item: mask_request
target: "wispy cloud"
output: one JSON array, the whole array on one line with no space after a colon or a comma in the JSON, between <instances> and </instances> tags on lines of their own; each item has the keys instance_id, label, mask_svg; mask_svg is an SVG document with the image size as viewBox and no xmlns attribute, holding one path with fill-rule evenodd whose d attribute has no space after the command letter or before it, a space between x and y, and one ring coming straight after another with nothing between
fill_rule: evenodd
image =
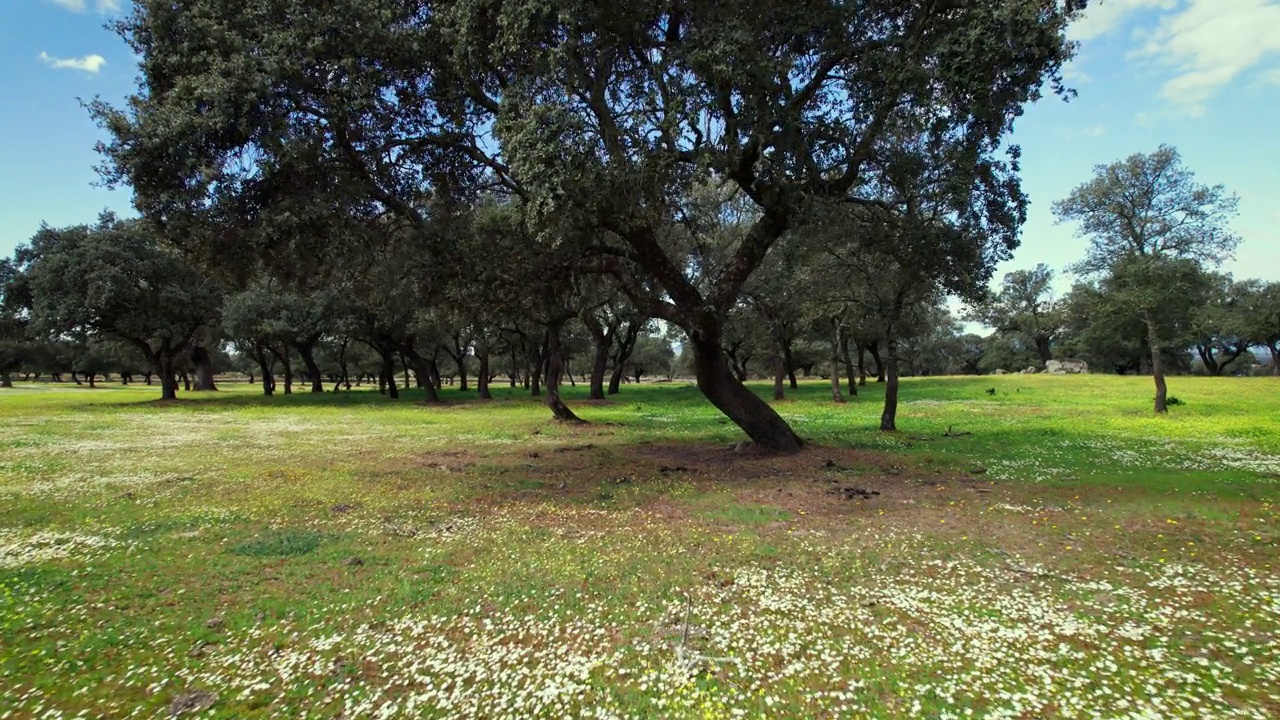
<instances>
[{"instance_id":1,"label":"wispy cloud","mask_svg":"<svg viewBox=\"0 0 1280 720\"><path fill-rule=\"evenodd\" d=\"M1177 6L1179 0L1107 0L1103 2L1094 2L1089 5L1083 16L1072 24L1068 32L1070 39L1084 41L1099 37L1119 28L1129 16L1139 11L1156 9L1169 10Z\"/></svg>"},{"instance_id":2,"label":"wispy cloud","mask_svg":"<svg viewBox=\"0 0 1280 720\"><path fill-rule=\"evenodd\" d=\"M1176 74L1162 85L1162 96L1172 105L1190 115L1203 114L1212 96L1242 73L1280 54L1280 0L1232 0L1229 4L1216 0L1191 0L1184 8L1163 18L1157 28L1147 36L1139 53L1174 68Z\"/></svg>"},{"instance_id":3,"label":"wispy cloud","mask_svg":"<svg viewBox=\"0 0 1280 720\"><path fill-rule=\"evenodd\" d=\"M52 56L45 52L40 52L39 59L54 69L73 69L95 74L99 72L102 66L106 64L106 59L96 53L77 58L60 58Z\"/></svg>"},{"instance_id":4,"label":"wispy cloud","mask_svg":"<svg viewBox=\"0 0 1280 720\"><path fill-rule=\"evenodd\" d=\"M119 13L122 7L120 0L94 0L93 7L98 13L103 15ZM89 4L88 0L48 0L72 12L83 13L89 9Z\"/></svg>"},{"instance_id":5,"label":"wispy cloud","mask_svg":"<svg viewBox=\"0 0 1280 720\"><path fill-rule=\"evenodd\" d=\"M1102 125L1094 125L1094 126L1083 128L1076 133L1078 137L1091 138L1101 137L1106 131L1106 127Z\"/></svg>"}]
</instances>

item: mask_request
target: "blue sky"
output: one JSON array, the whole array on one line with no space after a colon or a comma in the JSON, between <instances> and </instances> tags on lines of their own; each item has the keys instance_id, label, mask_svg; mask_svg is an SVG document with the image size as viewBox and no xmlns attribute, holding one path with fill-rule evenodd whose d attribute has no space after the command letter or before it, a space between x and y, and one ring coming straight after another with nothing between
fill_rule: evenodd
<instances>
[{"instance_id":1,"label":"blue sky","mask_svg":"<svg viewBox=\"0 0 1280 720\"><path fill-rule=\"evenodd\" d=\"M1055 225L1049 206L1091 175L1092 167L1167 143L1176 146L1202 182L1222 183L1241 197L1240 214L1233 227L1245 240L1235 259L1223 266L1238 277L1280 278L1280 0L1105 0L1100 4L1096 5L1071 31L1082 47L1066 76L1080 95L1069 103L1047 98L1019 119L1013 140L1023 146L1023 178L1033 203L1020 250L997 274L1043 262L1059 270L1082 256L1086 245L1067 227ZM93 187L97 158L92 145L102 137L76 99L99 97L118 103L133 87L137 69L130 49L103 25L129 7L127 0L0 0L0 256L29 239L43 221L56 226L92 221L103 208L130 213L128 192ZM1058 286L1065 290L1070 279L1062 277Z\"/></svg>"}]
</instances>

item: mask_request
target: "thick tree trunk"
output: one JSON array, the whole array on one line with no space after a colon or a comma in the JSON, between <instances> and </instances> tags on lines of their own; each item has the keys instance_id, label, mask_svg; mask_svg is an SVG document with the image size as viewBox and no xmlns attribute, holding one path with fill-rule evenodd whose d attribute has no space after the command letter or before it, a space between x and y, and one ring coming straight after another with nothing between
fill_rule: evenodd
<instances>
[{"instance_id":1,"label":"thick tree trunk","mask_svg":"<svg viewBox=\"0 0 1280 720\"><path fill-rule=\"evenodd\" d=\"M603 325L597 320L589 318L587 325L593 339L594 352L589 381L589 400L605 400L605 386L604 382L614 338L614 331L605 329Z\"/></svg>"},{"instance_id":2,"label":"thick tree trunk","mask_svg":"<svg viewBox=\"0 0 1280 720\"><path fill-rule=\"evenodd\" d=\"M865 349L860 342L858 345L858 384L865 387L867 378L865 359Z\"/></svg>"},{"instance_id":3,"label":"thick tree trunk","mask_svg":"<svg viewBox=\"0 0 1280 720\"><path fill-rule=\"evenodd\" d=\"M1147 318L1148 342L1151 352L1151 371L1155 387L1154 412L1158 414L1167 413L1167 387L1163 370L1160 343L1154 321Z\"/></svg>"},{"instance_id":4,"label":"thick tree trunk","mask_svg":"<svg viewBox=\"0 0 1280 720\"><path fill-rule=\"evenodd\" d=\"M323 378L322 374L314 357L314 343L298 343L294 346L303 361L311 384L311 393L324 393Z\"/></svg>"},{"instance_id":5,"label":"thick tree trunk","mask_svg":"<svg viewBox=\"0 0 1280 720\"><path fill-rule=\"evenodd\" d=\"M898 402L899 379L898 374L897 343L894 338L886 338L886 360L879 366L886 374L886 385L883 409L880 426L880 430L886 432L896 431L896 414Z\"/></svg>"},{"instance_id":6,"label":"thick tree trunk","mask_svg":"<svg viewBox=\"0 0 1280 720\"><path fill-rule=\"evenodd\" d=\"M1034 340L1036 351L1042 365L1046 364L1051 358L1050 338L1042 336L1036 336Z\"/></svg>"},{"instance_id":7,"label":"thick tree trunk","mask_svg":"<svg viewBox=\"0 0 1280 720\"><path fill-rule=\"evenodd\" d=\"M144 378L145 384L149 386L152 385L152 379L154 372L144 372Z\"/></svg>"},{"instance_id":8,"label":"thick tree trunk","mask_svg":"<svg viewBox=\"0 0 1280 720\"><path fill-rule=\"evenodd\" d=\"M86 373L88 381L89 388L93 389L96 388L95 379L97 373L91 372Z\"/></svg>"},{"instance_id":9,"label":"thick tree trunk","mask_svg":"<svg viewBox=\"0 0 1280 720\"><path fill-rule=\"evenodd\" d=\"M744 431L756 445L767 451L785 453L798 452L803 446L803 442L775 410L736 380L726 362L720 339L717 335L695 337L695 333L690 333L690 341L693 349L695 369L698 387L711 403Z\"/></svg>"},{"instance_id":10,"label":"thick tree trunk","mask_svg":"<svg viewBox=\"0 0 1280 720\"><path fill-rule=\"evenodd\" d=\"M545 403L552 412L555 420L578 423L584 422L575 413L562 402L559 393L559 388L564 368L563 352L560 335L561 331L561 325L553 325L547 331L547 370Z\"/></svg>"},{"instance_id":11,"label":"thick tree trunk","mask_svg":"<svg viewBox=\"0 0 1280 720\"><path fill-rule=\"evenodd\" d=\"M1268 349L1271 356L1271 374L1274 376L1280 376L1280 343L1275 344L1271 343L1268 343Z\"/></svg>"},{"instance_id":12,"label":"thick tree trunk","mask_svg":"<svg viewBox=\"0 0 1280 720\"><path fill-rule=\"evenodd\" d=\"M432 378L432 363L414 349L407 352L408 362L412 364L414 374L418 376L421 385L425 393L425 401L429 403L439 402L440 398L436 385Z\"/></svg>"},{"instance_id":13,"label":"thick tree trunk","mask_svg":"<svg viewBox=\"0 0 1280 720\"><path fill-rule=\"evenodd\" d=\"M381 352L382 360L382 366L380 384L384 386L389 399L399 399L399 390L395 376L394 355L392 351Z\"/></svg>"},{"instance_id":14,"label":"thick tree trunk","mask_svg":"<svg viewBox=\"0 0 1280 720\"><path fill-rule=\"evenodd\" d=\"M478 398L482 399L492 399L490 388L490 359L488 351L482 353L477 350L476 355L479 367L479 373L477 377Z\"/></svg>"},{"instance_id":15,"label":"thick tree trunk","mask_svg":"<svg viewBox=\"0 0 1280 720\"><path fill-rule=\"evenodd\" d=\"M70 376L75 385L79 385L83 384L81 380L77 377L77 372L73 370L70 372Z\"/></svg>"},{"instance_id":16,"label":"thick tree trunk","mask_svg":"<svg viewBox=\"0 0 1280 720\"><path fill-rule=\"evenodd\" d=\"M867 349L876 364L876 383L882 383L886 382L886 371L885 362L880 351L880 342L879 340L867 344Z\"/></svg>"},{"instance_id":17,"label":"thick tree trunk","mask_svg":"<svg viewBox=\"0 0 1280 720\"><path fill-rule=\"evenodd\" d=\"M194 391L216 391L217 389L214 379L214 372L212 364L212 359L207 349L199 345L193 345L191 351L191 358L196 371L197 378L194 387Z\"/></svg>"},{"instance_id":18,"label":"thick tree trunk","mask_svg":"<svg viewBox=\"0 0 1280 720\"><path fill-rule=\"evenodd\" d=\"M0 388L12 388L13 384L11 374L9 371L0 372Z\"/></svg>"},{"instance_id":19,"label":"thick tree trunk","mask_svg":"<svg viewBox=\"0 0 1280 720\"><path fill-rule=\"evenodd\" d=\"M619 394L621 384L625 374L625 367L621 365L614 367L610 377L607 392L608 395L614 395Z\"/></svg>"},{"instance_id":20,"label":"thick tree trunk","mask_svg":"<svg viewBox=\"0 0 1280 720\"><path fill-rule=\"evenodd\" d=\"M156 367L156 371L160 378L162 393L161 400L175 400L177 397L177 378L173 367L174 361L173 357L169 355L157 355L154 361Z\"/></svg>"}]
</instances>

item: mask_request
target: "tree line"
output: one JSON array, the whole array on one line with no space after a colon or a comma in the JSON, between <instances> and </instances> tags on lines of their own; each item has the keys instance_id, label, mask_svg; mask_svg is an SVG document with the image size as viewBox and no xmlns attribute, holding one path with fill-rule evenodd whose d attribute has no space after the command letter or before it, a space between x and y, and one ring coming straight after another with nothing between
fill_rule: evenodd
<instances>
[{"instance_id":1,"label":"tree line","mask_svg":"<svg viewBox=\"0 0 1280 720\"><path fill-rule=\"evenodd\" d=\"M627 6L511 0L338 0L319 8L301 1L170 3L142 0L115 27L140 59L139 87L120 108L95 100L88 109L111 138L100 146L104 182L131 187L140 218L42 230L5 265L7 324L44 341L90 343L112 337L159 378L163 397L172 398L189 364L196 388L207 386L221 342L253 362L268 394L278 373L303 375L317 392L328 379L371 378L395 398L398 374L409 373L432 401L449 375L482 397L502 371L542 396L556 419L578 420L558 394L570 359L585 365L592 398L617 384L640 348L678 344L701 393L763 449L787 452L803 443L777 411L742 385L752 373L773 376L778 397L796 371L820 369L838 402L872 371L887 384L881 429L896 429L898 375L924 371L930 352L956 359L972 354L940 306L949 293L980 309L999 306L985 289L995 267L1016 249L1028 201L1019 184L1020 152L1007 138L1027 102L1067 93L1060 70L1075 50L1064 31L1085 2L903 3L894 0L730 3L674 0ZM1129 254L1203 264L1182 229L1147 230L1131 253L1084 194L1060 205L1109 259L1090 269L1094 289L1110 297L1165 266L1110 273ZM1155 366L1177 338L1142 317ZM1221 229L1228 207L1200 225Z\"/></svg>"}]
</instances>

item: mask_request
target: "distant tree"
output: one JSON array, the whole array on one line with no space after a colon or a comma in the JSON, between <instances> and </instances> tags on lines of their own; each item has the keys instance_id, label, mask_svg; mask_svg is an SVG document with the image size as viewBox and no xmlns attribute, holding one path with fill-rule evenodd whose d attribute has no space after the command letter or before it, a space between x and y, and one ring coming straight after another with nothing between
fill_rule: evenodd
<instances>
[{"instance_id":1,"label":"distant tree","mask_svg":"<svg viewBox=\"0 0 1280 720\"><path fill-rule=\"evenodd\" d=\"M162 399L176 398L175 362L188 351L197 332L216 321L221 298L219 288L156 238L156 226L140 220L121 221L105 213L94 226L78 226L61 229L42 227L28 245L18 250L19 269L27 276L32 300L31 319L34 330L54 335L66 333L87 339L116 336L141 352L161 378Z\"/></svg>"},{"instance_id":2,"label":"distant tree","mask_svg":"<svg viewBox=\"0 0 1280 720\"><path fill-rule=\"evenodd\" d=\"M1221 375L1229 365L1246 355L1251 355L1251 347L1256 343L1246 325L1244 302L1248 289L1247 284L1233 281L1230 275L1211 273L1206 278L1206 300L1196 311L1193 320L1195 348L1206 373L1213 376Z\"/></svg>"},{"instance_id":3,"label":"distant tree","mask_svg":"<svg viewBox=\"0 0 1280 720\"><path fill-rule=\"evenodd\" d=\"M634 350L627 362L629 373L638 384L644 376L666 376L675 357L674 349L667 338L660 333L644 333L638 337Z\"/></svg>"},{"instance_id":4,"label":"distant tree","mask_svg":"<svg viewBox=\"0 0 1280 720\"><path fill-rule=\"evenodd\" d=\"M1229 258L1240 240L1226 226L1235 213L1238 200L1221 186L1199 185L1174 148L1163 145L1149 155L1139 153L1109 165L1095 166L1093 179L1075 188L1067 198L1057 201L1053 209L1060 222L1077 222L1079 235L1090 238L1090 251L1077 267L1085 275L1113 274L1111 286L1124 289L1124 296L1135 302L1127 310L1145 325L1148 348L1151 355L1150 367L1156 389L1154 411L1166 412L1167 386L1160 352L1172 339L1160 336L1161 325L1186 326L1194 309L1179 299L1164 308L1150 303L1158 298L1172 298L1178 287L1138 287L1141 282L1163 283L1189 281L1194 273L1192 266L1214 266ZM1169 318L1173 307L1184 308L1189 317ZM1204 278L1197 276L1194 283L1183 288L1189 297ZM1123 313L1127 308L1120 306L1111 309Z\"/></svg>"},{"instance_id":5,"label":"distant tree","mask_svg":"<svg viewBox=\"0 0 1280 720\"><path fill-rule=\"evenodd\" d=\"M1053 271L1046 265L1040 264L1030 270L1018 270L1005 275L999 292L974 305L967 316L992 328L997 334L1018 336L1034 349L1041 365L1052 358L1052 345L1062 330L1063 317L1052 292Z\"/></svg>"},{"instance_id":6,"label":"distant tree","mask_svg":"<svg viewBox=\"0 0 1280 720\"><path fill-rule=\"evenodd\" d=\"M1271 359L1271 372L1280 376L1280 282L1263 282L1256 280L1248 280L1239 284L1237 306L1246 335L1253 344L1268 348Z\"/></svg>"},{"instance_id":7,"label":"distant tree","mask_svg":"<svg viewBox=\"0 0 1280 720\"><path fill-rule=\"evenodd\" d=\"M23 316L23 293L18 284L19 280L18 268L10 258L0 258L0 387L8 388L12 386L12 373L20 368L31 359L31 344L26 336L26 320Z\"/></svg>"}]
</instances>

